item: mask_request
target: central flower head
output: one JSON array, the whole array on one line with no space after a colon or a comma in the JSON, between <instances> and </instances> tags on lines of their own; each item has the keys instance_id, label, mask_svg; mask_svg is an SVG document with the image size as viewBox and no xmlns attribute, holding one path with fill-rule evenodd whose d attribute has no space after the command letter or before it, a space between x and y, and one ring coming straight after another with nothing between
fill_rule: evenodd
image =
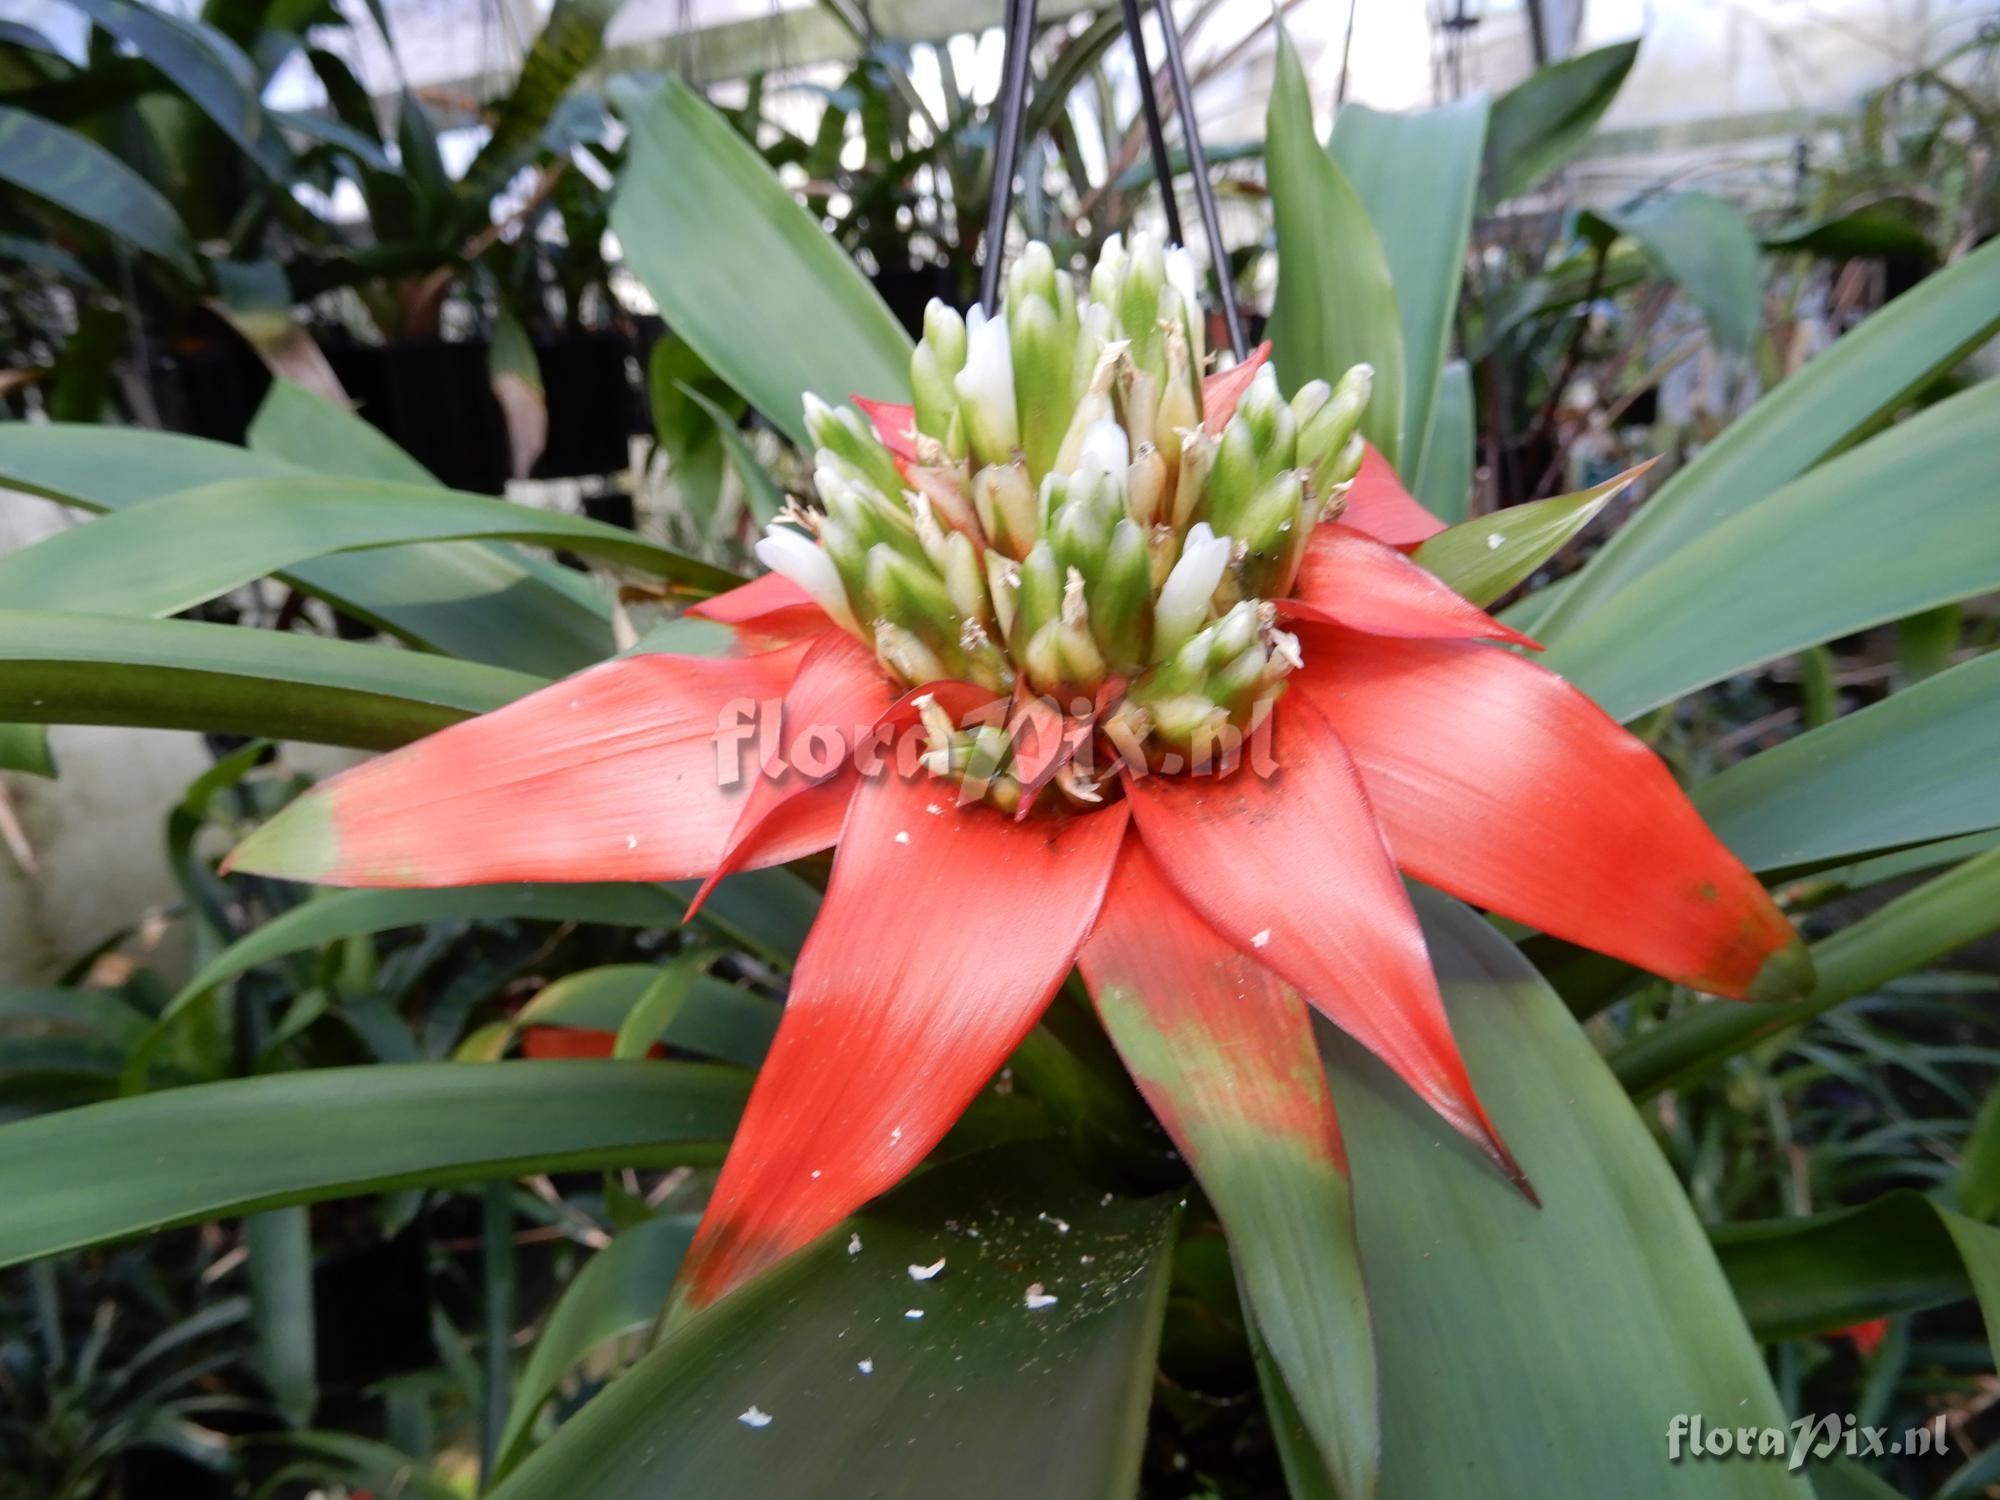
<instances>
[{"instance_id":1,"label":"central flower head","mask_svg":"<svg viewBox=\"0 0 2000 1500\"><path fill-rule=\"evenodd\" d=\"M1064 719L1109 733L1121 754L1196 756L1220 734L1255 729L1300 657L1272 602L1290 592L1314 525L1338 513L1365 451L1358 431L1372 372L1358 365L1333 385L1316 380L1285 401L1268 364L1204 380L1202 322L1187 253L1141 235L1107 242L1083 297L1043 244L1030 244L1011 269L1001 310L965 318L934 300L912 360L913 408L869 406L875 421L807 396L820 510L792 509L756 548L761 561L799 583L845 628L870 645L887 673L912 687L955 678L1002 696L1035 695L1059 704ZM962 776L1002 805L1019 803L1019 784L1006 774L1013 736L1001 728L969 734L932 709L933 769ZM1096 800L1087 779L1057 782L1073 801Z\"/></svg>"}]
</instances>

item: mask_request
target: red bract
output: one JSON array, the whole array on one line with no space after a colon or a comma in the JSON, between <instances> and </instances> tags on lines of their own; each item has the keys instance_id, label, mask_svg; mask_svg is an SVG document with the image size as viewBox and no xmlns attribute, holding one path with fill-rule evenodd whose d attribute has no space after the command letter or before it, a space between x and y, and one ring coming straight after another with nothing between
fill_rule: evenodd
<instances>
[{"instance_id":1,"label":"red bract","mask_svg":"<svg viewBox=\"0 0 2000 1500\"><path fill-rule=\"evenodd\" d=\"M1032 1026L1078 957L1150 994L1165 982L1228 986L1186 1012L1214 1033L1234 1007L1290 1006L1285 1018L1248 1017L1245 1034L1297 1051L1298 995L1370 1049L1526 1188L1465 1072L1398 869L1502 914L1724 996L1774 995L1797 987L1806 971L1801 944L1762 888L1707 830L1653 754L1562 681L1498 643L1524 641L1396 551L1440 529L1370 449L1339 522L1315 530L1290 601L1303 656L1272 711L1271 767L1252 755L1224 775L1194 776L1136 762L1066 798L1038 797L1122 688L1109 676L1094 702L1055 709L956 682L906 694L794 584L763 578L696 611L735 629L746 656L717 661L652 654L612 662L331 780L241 846L237 868L349 886L690 878L778 862L838 844L824 908L799 960L783 1023L684 1271L685 1300L703 1306L814 1238L920 1163ZM1019 817L960 793L930 765L856 764L870 728L984 708L991 723L1036 727L1042 748L1021 758ZM1315 1151L1335 1149L1329 1111L1300 1109ZM1243 394L1242 380L1207 393L1218 411ZM1088 952L1107 888L1121 895ZM750 721L756 704L783 704L779 723ZM1259 1120L1280 1127L1288 1113L1266 1097ZM876 419L906 433L902 411L878 408Z\"/></svg>"}]
</instances>

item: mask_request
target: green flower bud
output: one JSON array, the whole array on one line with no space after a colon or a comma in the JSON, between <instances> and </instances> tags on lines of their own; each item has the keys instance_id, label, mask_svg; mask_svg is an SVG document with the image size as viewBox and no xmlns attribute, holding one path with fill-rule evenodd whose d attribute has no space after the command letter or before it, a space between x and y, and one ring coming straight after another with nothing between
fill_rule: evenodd
<instances>
[{"instance_id":1,"label":"green flower bud","mask_svg":"<svg viewBox=\"0 0 2000 1500\"><path fill-rule=\"evenodd\" d=\"M1102 560L1089 586L1088 599L1091 618L1098 642L1112 670L1126 676L1136 671L1148 661L1152 620L1151 560L1147 530L1130 519L1118 520Z\"/></svg>"},{"instance_id":2,"label":"green flower bud","mask_svg":"<svg viewBox=\"0 0 2000 1500\"><path fill-rule=\"evenodd\" d=\"M1217 535L1235 536L1242 513L1260 487L1261 469L1258 441L1247 415L1240 410L1230 420L1217 445L1213 466L1207 480L1205 517Z\"/></svg>"},{"instance_id":3,"label":"green flower bud","mask_svg":"<svg viewBox=\"0 0 2000 1500\"><path fill-rule=\"evenodd\" d=\"M1241 562L1241 587L1246 597L1267 597L1280 591L1273 585L1290 570L1295 541L1301 525L1304 490L1300 471L1286 470L1266 482L1239 517L1240 530L1235 534L1247 551Z\"/></svg>"},{"instance_id":4,"label":"green flower bud","mask_svg":"<svg viewBox=\"0 0 2000 1500\"><path fill-rule=\"evenodd\" d=\"M939 299L933 297L926 305L923 320L923 342L931 348L941 370L949 377L964 366L967 349L967 330L963 319L958 312Z\"/></svg>"},{"instance_id":5,"label":"green flower bud","mask_svg":"<svg viewBox=\"0 0 2000 1500\"><path fill-rule=\"evenodd\" d=\"M1165 375L1165 355L1159 317L1160 297L1166 274L1162 249L1156 237L1146 234L1135 235L1116 306L1118 317L1129 345L1129 355L1134 365L1160 379Z\"/></svg>"},{"instance_id":6,"label":"green flower bud","mask_svg":"<svg viewBox=\"0 0 2000 1500\"><path fill-rule=\"evenodd\" d=\"M984 629L991 629L995 623L979 549L965 534L954 532L945 540L942 563L943 578L954 610L962 620L976 622Z\"/></svg>"},{"instance_id":7,"label":"green flower bud","mask_svg":"<svg viewBox=\"0 0 2000 1500\"><path fill-rule=\"evenodd\" d=\"M1341 450L1323 463L1314 473L1313 482L1315 493L1329 496L1339 487L1347 484L1357 476L1366 456L1366 443L1358 432L1352 435Z\"/></svg>"},{"instance_id":8,"label":"green flower bud","mask_svg":"<svg viewBox=\"0 0 2000 1500\"><path fill-rule=\"evenodd\" d=\"M999 315L968 324L966 363L953 378L969 450L978 465L1011 463L1019 443L1019 430L1015 396L1011 345L1007 319Z\"/></svg>"},{"instance_id":9,"label":"green flower bud","mask_svg":"<svg viewBox=\"0 0 2000 1500\"><path fill-rule=\"evenodd\" d=\"M888 496L900 495L903 480L893 457L876 436L871 423L857 411L845 407L835 410L808 391L804 398L806 426L816 447L828 450Z\"/></svg>"},{"instance_id":10,"label":"green flower bud","mask_svg":"<svg viewBox=\"0 0 2000 1500\"><path fill-rule=\"evenodd\" d=\"M1331 389L1328 398L1300 422L1295 463L1311 472L1310 484L1315 494L1324 494L1329 485L1340 481L1330 478L1325 466L1340 453L1357 430L1372 388L1372 368L1364 364L1351 367Z\"/></svg>"},{"instance_id":11,"label":"green flower bud","mask_svg":"<svg viewBox=\"0 0 2000 1500\"><path fill-rule=\"evenodd\" d=\"M888 620L876 620L874 627L874 643L877 656L887 671L907 682L922 683L939 681L949 675L943 661L920 637Z\"/></svg>"},{"instance_id":12,"label":"green flower bud","mask_svg":"<svg viewBox=\"0 0 2000 1500\"><path fill-rule=\"evenodd\" d=\"M919 433L934 438L949 451L949 437L958 415L958 397L952 380L956 371L946 369L928 340L918 343L911 358L911 377L916 423Z\"/></svg>"},{"instance_id":13,"label":"green flower bud","mask_svg":"<svg viewBox=\"0 0 2000 1500\"><path fill-rule=\"evenodd\" d=\"M972 479L972 501L981 527L992 546L1016 560L1025 556L1038 534L1038 500L1024 463L1012 462L979 469Z\"/></svg>"},{"instance_id":14,"label":"green flower bud","mask_svg":"<svg viewBox=\"0 0 2000 1500\"><path fill-rule=\"evenodd\" d=\"M1300 388L1294 395L1289 404L1289 408L1300 429L1323 407L1332 394L1332 386L1325 380L1315 379Z\"/></svg>"},{"instance_id":15,"label":"green flower bud","mask_svg":"<svg viewBox=\"0 0 2000 1500\"><path fill-rule=\"evenodd\" d=\"M1128 515L1143 528L1150 528L1159 518L1160 507L1164 499L1168 466L1158 448L1151 444L1142 444L1137 450L1125 476L1126 504Z\"/></svg>"},{"instance_id":16,"label":"green flower bud","mask_svg":"<svg viewBox=\"0 0 2000 1500\"><path fill-rule=\"evenodd\" d=\"M872 614L914 634L942 655L948 655L958 636L958 620L949 591L941 577L927 565L912 561L887 545L872 546L867 553L867 594Z\"/></svg>"},{"instance_id":17,"label":"green flower bud","mask_svg":"<svg viewBox=\"0 0 2000 1500\"><path fill-rule=\"evenodd\" d=\"M1049 624L1059 619L1063 601L1063 573L1049 542L1037 542L1020 565L1020 582L1016 595L1016 622L1013 634L1014 638L1031 640Z\"/></svg>"},{"instance_id":18,"label":"green flower bud","mask_svg":"<svg viewBox=\"0 0 2000 1500\"><path fill-rule=\"evenodd\" d=\"M1007 310L1012 356L1013 382L1021 448L1027 460L1031 478L1038 478L1054 465L1073 415L1073 362L1077 331L1072 298L1067 318L1055 297L1018 293L1008 303Z\"/></svg>"},{"instance_id":19,"label":"green flower bud","mask_svg":"<svg viewBox=\"0 0 2000 1500\"><path fill-rule=\"evenodd\" d=\"M1207 512L1208 505L1207 489L1219 447L1218 439L1197 428L1181 433L1182 445L1178 464L1171 523L1175 531L1183 531Z\"/></svg>"}]
</instances>

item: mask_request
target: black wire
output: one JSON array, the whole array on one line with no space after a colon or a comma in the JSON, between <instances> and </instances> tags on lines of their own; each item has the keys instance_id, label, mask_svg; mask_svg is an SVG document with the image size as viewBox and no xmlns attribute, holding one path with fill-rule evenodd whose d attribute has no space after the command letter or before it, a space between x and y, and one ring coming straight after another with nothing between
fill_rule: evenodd
<instances>
[{"instance_id":1,"label":"black wire","mask_svg":"<svg viewBox=\"0 0 2000 1500\"><path fill-rule=\"evenodd\" d=\"M997 100L994 145L994 170L985 232L980 302L988 317L995 313L1025 107L1031 45L1036 13L1036 0L1008 0L1006 37L1001 90Z\"/></svg>"},{"instance_id":2,"label":"black wire","mask_svg":"<svg viewBox=\"0 0 2000 1500\"><path fill-rule=\"evenodd\" d=\"M1170 0L1157 0L1156 8L1197 198L1199 203L1232 351L1239 362L1246 356L1247 350L1235 297L1231 267L1222 238L1205 152L1202 146L1180 40L1171 12Z\"/></svg>"},{"instance_id":3,"label":"black wire","mask_svg":"<svg viewBox=\"0 0 2000 1500\"><path fill-rule=\"evenodd\" d=\"M1124 28L1136 70L1154 167L1159 186L1171 244L1184 244L1184 237L1174 187L1174 177L1144 40L1138 0L1121 0Z\"/></svg>"}]
</instances>

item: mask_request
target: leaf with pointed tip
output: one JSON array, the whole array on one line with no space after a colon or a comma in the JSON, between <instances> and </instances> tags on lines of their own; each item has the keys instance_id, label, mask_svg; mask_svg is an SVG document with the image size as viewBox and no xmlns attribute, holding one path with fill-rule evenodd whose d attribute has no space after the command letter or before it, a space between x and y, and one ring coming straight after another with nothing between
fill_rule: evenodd
<instances>
[{"instance_id":1,"label":"leaf with pointed tip","mask_svg":"<svg viewBox=\"0 0 2000 1500\"><path fill-rule=\"evenodd\" d=\"M808 390L832 397L855 388L877 399L902 400L908 396L911 340L855 265L793 198L758 153L688 85L670 77L653 92L614 84L613 98L633 134L610 221L633 266L673 328L709 365L792 440L810 450L801 401Z\"/></svg>"},{"instance_id":2,"label":"leaf with pointed tip","mask_svg":"<svg viewBox=\"0 0 2000 1500\"><path fill-rule=\"evenodd\" d=\"M1415 113L1386 113L1347 101L1337 110L1329 150L1366 210L1394 276L1396 301L1402 329L1404 472L1416 472L1429 443L1461 285L1490 109L1485 96L1476 94ZM1338 372L1318 372L1330 380ZM1410 190L1420 180L1424 190Z\"/></svg>"},{"instance_id":3,"label":"leaf with pointed tip","mask_svg":"<svg viewBox=\"0 0 2000 1500\"><path fill-rule=\"evenodd\" d=\"M1630 208L1585 210L1579 226L1592 240L1606 245L1619 233L1639 242L1660 274L1674 283L1700 308L1717 343L1726 350L1745 353L1757 331L1763 303L1761 256L1755 234L1743 211L1705 192L1683 191L1652 198Z\"/></svg>"},{"instance_id":4,"label":"leaf with pointed tip","mask_svg":"<svg viewBox=\"0 0 2000 1500\"><path fill-rule=\"evenodd\" d=\"M2000 240L1937 272L1871 316L1756 403L1676 474L1613 536L1541 620L1537 632L1553 644L1648 571L1673 560L1736 518L1793 489L1792 481L1848 446L1935 376L1953 367L2000 328ZM1936 482L1894 469L1871 495L1878 519L1881 494L1918 494ZM1864 566L1878 561L1875 550L1853 544L1863 527L1817 533ZM1841 591L1811 568L1797 569L1830 596ZM1624 641L1629 650L1658 635L1650 631ZM1778 554L1789 564L1796 558L1788 546Z\"/></svg>"},{"instance_id":5,"label":"leaf with pointed tip","mask_svg":"<svg viewBox=\"0 0 2000 1500\"><path fill-rule=\"evenodd\" d=\"M1516 506L1452 526L1419 544L1412 558L1474 604L1487 606L1527 579L1539 567L1582 531L1620 491L1652 466L1650 460L1588 490Z\"/></svg>"},{"instance_id":6,"label":"leaf with pointed tip","mask_svg":"<svg viewBox=\"0 0 2000 1500\"><path fill-rule=\"evenodd\" d=\"M1791 869L2000 826L2000 656L1989 652L1753 757L1696 786L1692 799L1716 832L1752 869Z\"/></svg>"},{"instance_id":7,"label":"leaf with pointed tip","mask_svg":"<svg viewBox=\"0 0 2000 1500\"><path fill-rule=\"evenodd\" d=\"M686 1495L953 1495L965 1500L1099 1500L1136 1490L1176 1216L1171 1199L1109 1198L1035 1146L982 1152L932 1170L842 1223L792 1260L675 1328L652 1353L590 1402L494 1492L495 1500L619 1500L657 1493L663 1480ZM907 1267L946 1261L934 1280L913 1281ZM1035 1287L1054 1300L1040 1307L1026 1301Z\"/></svg>"},{"instance_id":8,"label":"leaf with pointed tip","mask_svg":"<svg viewBox=\"0 0 2000 1500\"><path fill-rule=\"evenodd\" d=\"M1266 157L1281 269L1269 326L1280 383L1291 391L1314 379L1336 379L1354 363L1372 364L1376 379L1360 428L1391 465L1400 470L1404 439L1404 349L1397 297L1382 243L1359 196L1317 136L1308 86L1296 50L1282 28L1268 111Z\"/></svg>"},{"instance_id":9,"label":"leaf with pointed tip","mask_svg":"<svg viewBox=\"0 0 2000 1500\"><path fill-rule=\"evenodd\" d=\"M1571 679L1616 718L1626 720L1705 685L1801 648L2000 586L2000 527L1993 524L1992 434L2000 424L2000 380L1991 380L1931 406L1682 545L1591 613L1589 625L1548 637L1545 664ZM1640 514L1666 498L1665 488Z\"/></svg>"},{"instance_id":10,"label":"leaf with pointed tip","mask_svg":"<svg viewBox=\"0 0 2000 1500\"><path fill-rule=\"evenodd\" d=\"M1483 919L1446 897L1415 892L1451 1019L1483 1098L1547 1200L1538 1212L1498 1179L1468 1144L1443 1131L1414 1097L1354 1044L1326 1033L1331 1081L1348 1146L1371 1310L1382 1339L1383 1496L1613 1496L1626 1500L1804 1500L1803 1483L1773 1464L1670 1464L1662 1437L1676 1413L1702 1413L1716 1423L1783 1426L1785 1415L1709 1244L1667 1162L1583 1031L1516 950ZM1439 1440L1439 1412L1452 1413L1452 1440Z\"/></svg>"},{"instance_id":11,"label":"leaf with pointed tip","mask_svg":"<svg viewBox=\"0 0 2000 1500\"><path fill-rule=\"evenodd\" d=\"M717 1161L740 1113L748 1082L738 1070L693 1063L570 1062L382 1064L260 1076L165 1090L0 1126L0 1265L168 1227L403 1186L456 1184L530 1173L612 1166L663 1166Z\"/></svg>"},{"instance_id":12,"label":"leaf with pointed tip","mask_svg":"<svg viewBox=\"0 0 2000 1500\"><path fill-rule=\"evenodd\" d=\"M1618 92L1638 53L1638 40L1606 46L1541 68L1494 101L1484 149L1485 196L1495 203L1520 195L1567 162L1589 135Z\"/></svg>"}]
</instances>

